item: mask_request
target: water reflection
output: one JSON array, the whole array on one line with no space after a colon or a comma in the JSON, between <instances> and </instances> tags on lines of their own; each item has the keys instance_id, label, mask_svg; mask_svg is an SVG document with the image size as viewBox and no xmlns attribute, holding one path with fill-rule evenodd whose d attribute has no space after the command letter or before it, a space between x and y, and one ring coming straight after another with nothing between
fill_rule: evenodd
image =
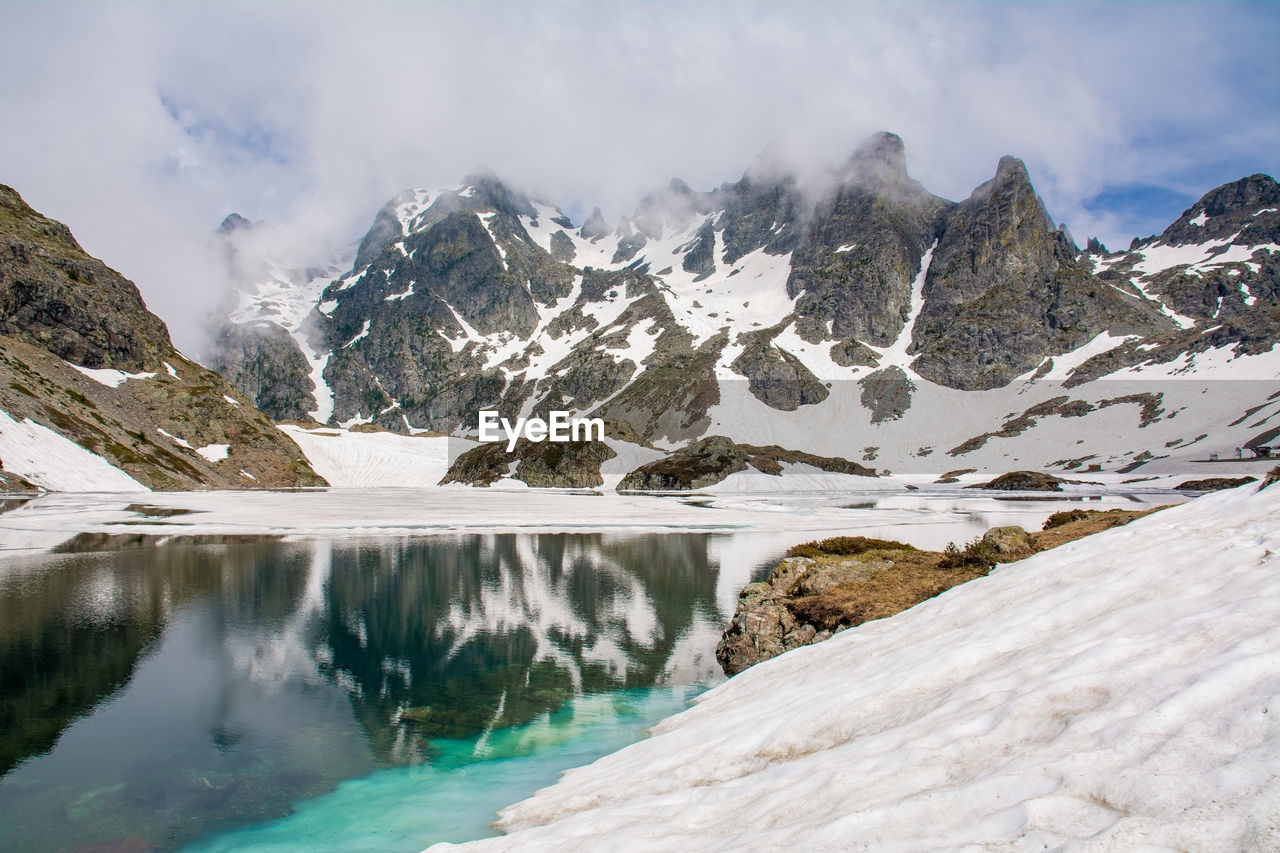
<instances>
[{"instance_id":1,"label":"water reflection","mask_svg":"<svg viewBox=\"0 0 1280 853\"><path fill-rule=\"evenodd\" d=\"M657 685L673 678L712 678L715 664L709 655L689 673L689 661L674 659L679 638L693 634L714 639L722 618L715 601L715 574L708 562L706 536L685 534L653 537L551 534L539 536L498 535L465 537L448 543L383 545L339 551L332 556L321 644L315 656L321 671L345 688L379 760L400 763L428 759L432 737L460 738L555 711L572 694Z\"/></svg>"},{"instance_id":2,"label":"water reflection","mask_svg":"<svg viewBox=\"0 0 1280 853\"><path fill-rule=\"evenodd\" d=\"M169 848L211 831L289 813L292 804L380 767L433 761L435 740L475 738L475 759L484 758L489 733L559 711L574 695L714 680L719 675L711 652L726 614L711 535L509 534L359 542L352 544L259 542L215 546L152 542L115 553L52 556L7 566L0 578L0 767L0 836L16 850L54 850L107 841ZM765 553L751 565L734 566L728 585L738 586L777 555Z\"/></svg>"}]
</instances>

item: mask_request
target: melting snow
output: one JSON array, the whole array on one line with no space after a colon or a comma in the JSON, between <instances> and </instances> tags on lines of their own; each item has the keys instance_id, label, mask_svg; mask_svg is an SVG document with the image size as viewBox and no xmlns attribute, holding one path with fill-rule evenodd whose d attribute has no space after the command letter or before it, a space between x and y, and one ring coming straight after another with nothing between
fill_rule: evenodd
<instances>
[{"instance_id":1,"label":"melting snow","mask_svg":"<svg viewBox=\"0 0 1280 853\"><path fill-rule=\"evenodd\" d=\"M171 434L162 428L157 427L157 432L174 442L174 443L187 449L192 449L190 443L183 439L177 437Z\"/></svg>"},{"instance_id":2,"label":"melting snow","mask_svg":"<svg viewBox=\"0 0 1280 853\"><path fill-rule=\"evenodd\" d=\"M906 352L911 344L915 324L924 304L923 289L931 262L933 253L939 241L935 240L921 259L921 267L911 287L909 316L897 339L887 348L879 350L881 367L897 366L903 369L910 376L915 378L916 374L910 370L909 363L915 359Z\"/></svg>"},{"instance_id":3,"label":"melting snow","mask_svg":"<svg viewBox=\"0 0 1280 853\"><path fill-rule=\"evenodd\" d=\"M1196 226L1203 226L1208 220L1208 215L1203 211L1198 215L1189 221L1189 224Z\"/></svg>"},{"instance_id":4,"label":"melting snow","mask_svg":"<svg viewBox=\"0 0 1280 853\"><path fill-rule=\"evenodd\" d=\"M367 336L371 327L371 320L366 319L363 324L361 331L354 336L351 340L343 344L343 348L347 348L353 345Z\"/></svg>"},{"instance_id":5,"label":"melting snow","mask_svg":"<svg viewBox=\"0 0 1280 853\"><path fill-rule=\"evenodd\" d=\"M289 425L280 425L280 429L296 442L303 451L314 470L335 487L414 487L435 486L448 470L450 441L460 450L470 445L466 441L440 436L406 436L387 432L355 433L334 429L309 430Z\"/></svg>"},{"instance_id":6,"label":"melting snow","mask_svg":"<svg viewBox=\"0 0 1280 853\"><path fill-rule=\"evenodd\" d=\"M114 388L131 379L150 379L156 376L155 372L128 373L113 369L95 369L84 367L68 362L64 362L82 374L107 387Z\"/></svg>"},{"instance_id":7,"label":"melting snow","mask_svg":"<svg viewBox=\"0 0 1280 853\"><path fill-rule=\"evenodd\" d=\"M211 444L195 449L195 452L211 462L215 462L225 460L229 454L229 444Z\"/></svg>"},{"instance_id":8,"label":"melting snow","mask_svg":"<svg viewBox=\"0 0 1280 853\"><path fill-rule=\"evenodd\" d=\"M36 485L55 491L150 491L146 487L99 456L88 451L61 435L27 418L19 422L0 410L0 459L5 470L20 475Z\"/></svg>"}]
</instances>

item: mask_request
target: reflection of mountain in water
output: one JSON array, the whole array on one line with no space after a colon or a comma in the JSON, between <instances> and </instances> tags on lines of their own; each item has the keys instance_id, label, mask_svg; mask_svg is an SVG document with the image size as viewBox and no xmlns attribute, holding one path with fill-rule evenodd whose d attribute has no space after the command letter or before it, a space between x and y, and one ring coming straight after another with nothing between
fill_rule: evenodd
<instances>
[{"instance_id":1,"label":"reflection of mountain in water","mask_svg":"<svg viewBox=\"0 0 1280 853\"><path fill-rule=\"evenodd\" d=\"M472 736L490 728L517 724L558 709L571 694L713 677L714 662L710 656L723 617L715 606L715 571L708 565L706 536L693 534L638 537L568 534L521 535L465 536L452 541L415 541L334 552L330 582L324 669L349 689L355 709L380 758L398 763L422 758L428 738ZM692 641L703 649L702 667L684 644Z\"/></svg>"},{"instance_id":2,"label":"reflection of mountain in water","mask_svg":"<svg viewBox=\"0 0 1280 853\"><path fill-rule=\"evenodd\" d=\"M269 542L201 547L174 540L103 554L49 557L9 571L0 583L0 776L27 757L49 751L67 726L124 688L174 620L196 625L213 669L200 674L208 719L199 721L206 742L223 754L263 747L252 735L255 691L294 693L302 714L310 691L343 689L378 761L401 764L423 759L430 738L473 736L493 727L517 724L558 708L573 694L717 678L712 651L724 617L716 604L717 567L710 563L707 535L507 534L360 543L352 546Z\"/></svg>"},{"instance_id":3,"label":"reflection of mountain in water","mask_svg":"<svg viewBox=\"0 0 1280 853\"><path fill-rule=\"evenodd\" d=\"M250 606L258 614L288 612L295 596L289 580L299 574L278 570L285 564L276 543L223 549L147 546L113 554L51 557L37 565L14 564L0 585L0 777L26 757L48 751L66 726L127 684L139 662L160 637L169 613L191 601L211 596L241 610ZM262 565L276 565L276 571L258 572Z\"/></svg>"}]
</instances>

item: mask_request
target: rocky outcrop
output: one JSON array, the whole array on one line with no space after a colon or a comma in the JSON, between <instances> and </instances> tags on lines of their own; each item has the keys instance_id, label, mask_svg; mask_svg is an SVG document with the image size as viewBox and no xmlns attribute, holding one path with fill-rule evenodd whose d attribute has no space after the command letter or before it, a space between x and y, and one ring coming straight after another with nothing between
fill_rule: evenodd
<instances>
[{"instance_id":1,"label":"rocky outcrop","mask_svg":"<svg viewBox=\"0 0 1280 853\"><path fill-rule=\"evenodd\" d=\"M954 585L986 573L987 566L942 567L943 555L936 552L924 552L899 542L853 537L839 537L793 548L764 581L747 585L741 592L734 615L716 648L717 659L726 674L732 676L759 662L806 644L822 641L840 630L897 613Z\"/></svg>"},{"instance_id":2,"label":"rocky outcrop","mask_svg":"<svg viewBox=\"0 0 1280 853\"><path fill-rule=\"evenodd\" d=\"M900 542L859 537L838 537L793 547L764 581L749 584L741 591L735 613L716 648L717 659L726 674L732 676L761 661L872 620L890 617L961 583L986 575L995 564L1012 562L1107 529L1123 525L1161 508L1142 511L1074 511L1051 516L1043 531L1031 533L1017 526L997 527L962 548L951 543L944 552L922 551Z\"/></svg>"},{"instance_id":3,"label":"rocky outcrop","mask_svg":"<svg viewBox=\"0 0 1280 853\"><path fill-rule=\"evenodd\" d=\"M294 339L286 330L275 324L262 322L251 325L228 325L219 333L215 357L210 366L252 401L255 406L274 420L306 420L315 407L314 396L315 386L310 376L310 366Z\"/></svg>"},{"instance_id":4,"label":"rocky outcrop","mask_svg":"<svg viewBox=\"0 0 1280 853\"><path fill-rule=\"evenodd\" d=\"M1036 368L1049 355L1074 349L1102 332L1147 334L1172 328L1172 323L1156 310L1099 283L1078 257L1079 251L1054 224L1032 186L1024 164L1014 157L1001 158L994 178L975 189L971 197L946 213L924 284L924 304L913 330L914 369L921 375L940 384L969 390L1000 387L1019 374Z\"/></svg>"},{"instance_id":5,"label":"rocky outcrop","mask_svg":"<svg viewBox=\"0 0 1280 853\"><path fill-rule=\"evenodd\" d=\"M911 394L916 388L901 368L893 366L870 373L858 381L861 391L860 400L863 406L871 411L871 420L872 424L901 418L911 405Z\"/></svg>"},{"instance_id":6,"label":"rocky outcrop","mask_svg":"<svg viewBox=\"0 0 1280 853\"><path fill-rule=\"evenodd\" d=\"M816 207L802 245L794 254L786 292L796 299L796 331L809 342L853 338L879 345L891 344L902 330L909 313L912 283L920 270L922 257L936 238L938 217L953 204L928 192L907 174L903 141L895 134L877 134L854 153L842 172L842 180L833 196Z\"/></svg>"},{"instance_id":7,"label":"rocky outcrop","mask_svg":"<svg viewBox=\"0 0 1280 853\"><path fill-rule=\"evenodd\" d=\"M29 496L41 492L40 488L19 475L0 469L0 496ZM0 513L4 512L13 507L13 500L0 505Z\"/></svg>"},{"instance_id":8,"label":"rocky outcrop","mask_svg":"<svg viewBox=\"0 0 1280 853\"><path fill-rule=\"evenodd\" d=\"M64 360L90 368L113 368L128 372L144 371L158 364L163 355L171 350L166 326L146 309L135 285L83 251L67 227L32 210L11 187L0 185L0 333L32 344Z\"/></svg>"},{"instance_id":9,"label":"rocky outcrop","mask_svg":"<svg viewBox=\"0 0 1280 853\"><path fill-rule=\"evenodd\" d=\"M792 354L772 344L771 340L781 329L741 336L740 341L746 340L744 348L731 365L733 370L747 378L749 391L759 400L772 408L784 411L794 411L801 406L819 403L826 399L829 393L826 387Z\"/></svg>"},{"instance_id":10,"label":"rocky outcrop","mask_svg":"<svg viewBox=\"0 0 1280 853\"><path fill-rule=\"evenodd\" d=\"M697 490L718 483L733 473L751 468L768 475L781 476L783 463L806 464L826 471L864 476L877 476L874 470L844 459L818 456L774 446L761 447L737 444L723 436L709 436L693 442L664 458L642 466L626 475L618 485L618 490L671 491Z\"/></svg>"},{"instance_id":11,"label":"rocky outcrop","mask_svg":"<svg viewBox=\"0 0 1280 853\"><path fill-rule=\"evenodd\" d=\"M248 400L214 372L183 357L173 347L164 324L147 310L135 285L83 251L65 226L36 213L11 189L0 186L0 408L16 420L29 418L100 456L144 485L164 489L293 487L325 484L310 468L298 447ZM76 367L120 371L99 382ZM225 456L211 451L206 458L195 450L225 446Z\"/></svg>"},{"instance_id":12,"label":"rocky outcrop","mask_svg":"<svg viewBox=\"0 0 1280 853\"><path fill-rule=\"evenodd\" d=\"M1061 491L1063 484L1080 482L1064 479L1047 473L1032 471L1016 471L1001 475L985 483L977 484L965 487L990 490L1011 491Z\"/></svg>"},{"instance_id":13,"label":"rocky outcrop","mask_svg":"<svg viewBox=\"0 0 1280 853\"><path fill-rule=\"evenodd\" d=\"M1257 481L1256 477L1245 476L1237 478L1209 478L1185 481L1173 487L1178 490L1209 492L1234 488Z\"/></svg>"},{"instance_id":14,"label":"rocky outcrop","mask_svg":"<svg viewBox=\"0 0 1280 853\"><path fill-rule=\"evenodd\" d=\"M786 651L828 638L833 633L828 630L819 631L811 624L799 620L789 606L796 592L823 591L833 585L859 576L859 569L853 561L833 568L829 567L814 572L814 560L794 556L781 561L766 581L749 584L741 590L735 613L716 648L716 657L726 675L732 676L763 660L778 656Z\"/></svg>"},{"instance_id":15,"label":"rocky outcrop","mask_svg":"<svg viewBox=\"0 0 1280 853\"><path fill-rule=\"evenodd\" d=\"M534 442L521 437L512 452L507 452L504 443L484 443L460 455L450 467L440 484L457 483L478 486L489 486L511 473L514 478L532 487L549 488L593 488L603 485L602 464L618 454L605 443L597 441L555 442Z\"/></svg>"}]
</instances>

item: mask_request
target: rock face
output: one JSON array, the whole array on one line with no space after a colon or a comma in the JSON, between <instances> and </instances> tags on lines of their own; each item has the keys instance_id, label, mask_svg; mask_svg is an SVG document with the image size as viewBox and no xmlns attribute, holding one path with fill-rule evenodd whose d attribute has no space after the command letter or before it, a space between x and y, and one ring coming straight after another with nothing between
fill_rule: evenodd
<instances>
[{"instance_id":1,"label":"rock face","mask_svg":"<svg viewBox=\"0 0 1280 853\"><path fill-rule=\"evenodd\" d=\"M733 473L751 468L769 475L781 475L783 462L806 464L827 471L872 477L876 476L875 471L844 459L818 456L774 446L762 447L736 444L725 436L709 436L693 442L664 458L640 467L626 475L618 485L618 490L663 491L680 491L701 489L719 482Z\"/></svg>"},{"instance_id":2,"label":"rock face","mask_svg":"<svg viewBox=\"0 0 1280 853\"><path fill-rule=\"evenodd\" d=\"M299 449L241 394L212 371L186 359L173 348L163 323L147 311L135 286L81 249L66 227L35 212L11 188L0 186L0 408L16 420L31 419L106 459L144 485L155 488L237 488L324 485L324 481L311 470ZM99 382L76 367L120 371ZM226 445L225 457L210 459L194 450Z\"/></svg>"},{"instance_id":3,"label":"rock face","mask_svg":"<svg viewBox=\"0 0 1280 853\"><path fill-rule=\"evenodd\" d=\"M532 487L555 488L595 488L604 483L600 465L618 454L605 443L596 441L581 441L558 443L544 442L536 443L520 438L511 454L507 452L504 443L484 443L460 455L450 467L440 484L458 483L479 486L489 486L505 476L514 464L514 478Z\"/></svg>"},{"instance_id":4,"label":"rock face","mask_svg":"<svg viewBox=\"0 0 1280 853\"><path fill-rule=\"evenodd\" d=\"M975 189L969 199L947 212L924 285L924 304L913 332L913 348L919 354L913 366L919 374L941 384L968 389L995 388L1040 364L1046 356L1079 347L1104 330L1116 335L1152 333L1172 329L1172 324L1158 313L1099 284L1078 257L1079 251L1053 223L1032 186L1023 162L1004 156L993 179Z\"/></svg>"},{"instance_id":5,"label":"rock face","mask_svg":"<svg viewBox=\"0 0 1280 853\"><path fill-rule=\"evenodd\" d=\"M70 362L93 368L113 368L128 372L145 371L169 351L168 334L163 322L146 310L136 286L84 252L65 225L42 216L28 206L14 190L0 184L0 311L0 333L36 346Z\"/></svg>"},{"instance_id":6,"label":"rock face","mask_svg":"<svg viewBox=\"0 0 1280 853\"><path fill-rule=\"evenodd\" d=\"M732 676L763 660L775 657L786 651L828 638L831 631L818 631L813 625L799 621L788 606L794 595L804 590L821 591L832 585L856 576L857 570L851 566L847 569L814 571L814 560L795 557L782 560L767 581L749 584L741 591L736 611L716 648L716 657L726 675Z\"/></svg>"},{"instance_id":7,"label":"rock face","mask_svg":"<svg viewBox=\"0 0 1280 853\"><path fill-rule=\"evenodd\" d=\"M863 406L870 410L872 424L901 418L910 406L912 393L916 386L908 379L906 373L900 367L892 366L873 372L858 381L862 391L860 396Z\"/></svg>"},{"instance_id":8,"label":"rock face","mask_svg":"<svg viewBox=\"0 0 1280 853\"><path fill-rule=\"evenodd\" d=\"M260 323L252 325L231 325L224 327L219 336L216 359L210 366L248 398L260 410L274 420L307 419L314 406L315 385L310 376L310 366L291 335L276 324Z\"/></svg>"},{"instance_id":9,"label":"rock face","mask_svg":"<svg viewBox=\"0 0 1280 853\"><path fill-rule=\"evenodd\" d=\"M741 353L731 364L732 369L747 378L750 392L768 406L783 411L794 411L801 406L819 403L826 399L829 393L825 386L804 365L796 356L773 345L768 332L744 336L745 345Z\"/></svg>"},{"instance_id":10,"label":"rock face","mask_svg":"<svg viewBox=\"0 0 1280 853\"><path fill-rule=\"evenodd\" d=\"M883 133L873 136L852 155L841 176L842 180L834 196L818 205L802 247L796 251L787 285L788 295L796 297L796 331L807 341L854 339L881 346L893 343L908 317L912 283L920 270L922 258L937 236L938 217L954 205L929 193L907 174L903 141L894 134Z\"/></svg>"}]
</instances>

